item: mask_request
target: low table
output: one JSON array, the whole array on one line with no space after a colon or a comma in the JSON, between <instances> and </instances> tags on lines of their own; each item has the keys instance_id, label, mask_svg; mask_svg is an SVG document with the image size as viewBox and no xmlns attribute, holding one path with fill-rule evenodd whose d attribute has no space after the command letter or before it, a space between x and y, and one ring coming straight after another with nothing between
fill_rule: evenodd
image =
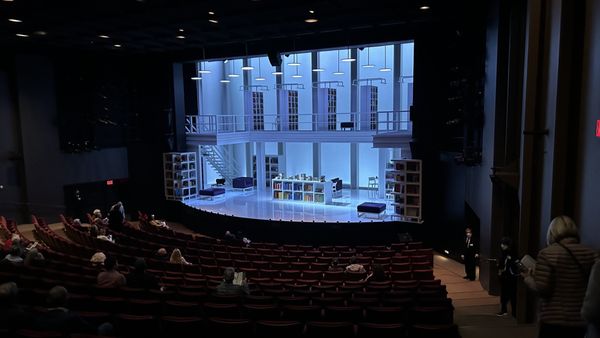
<instances>
[{"instance_id":1,"label":"low table","mask_svg":"<svg viewBox=\"0 0 600 338\"><path fill-rule=\"evenodd\" d=\"M200 190L199 189L198 194L201 199L215 200L213 199L220 197L224 197L225 192L225 188L206 188L208 189Z\"/></svg>"},{"instance_id":2,"label":"low table","mask_svg":"<svg viewBox=\"0 0 600 338\"><path fill-rule=\"evenodd\" d=\"M384 203L365 202L357 206L357 209L358 217L362 217L364 215L373 214L377 215L378 220L382 215L385 216L386 204Z\"/></svg>"}]
</instances>

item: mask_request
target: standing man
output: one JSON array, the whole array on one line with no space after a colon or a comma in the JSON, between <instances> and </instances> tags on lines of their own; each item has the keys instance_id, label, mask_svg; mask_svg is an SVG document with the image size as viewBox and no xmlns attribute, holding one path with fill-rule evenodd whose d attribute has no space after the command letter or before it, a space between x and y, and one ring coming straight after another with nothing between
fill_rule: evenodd
<instances>
[{"instance_id":1,"label":"standing man","mask_svg":"<svg viewBox=\"0 0 600 338\"><path fill-rule=\"evenodd\" d=\"M503 237L500 242L501 252L501 256L497 263L498 265L498 272L501 288L501 309L497 316L504 316L508 315L507 306L510 301L511 306L512 316L516 318L516 302L517 280L520 272L516 263L516 258L512 246L512 240L508 237Z\"/></svg>"},{"instance_id":2,"label":"standing man","mask_svg":"<svg viewBox=\"0 0 600 338\"><path fill-rule=\"evenodd\" d=\"M478 252L479 248L475 240L472 236L472 230L468 226L465 230L465 242L463 246L464 253L461 256L464 262L465 266L465 271L466 275L462 278L474 281L476 278L476 260L479 256Z\"/></svg>"}]
</instances>

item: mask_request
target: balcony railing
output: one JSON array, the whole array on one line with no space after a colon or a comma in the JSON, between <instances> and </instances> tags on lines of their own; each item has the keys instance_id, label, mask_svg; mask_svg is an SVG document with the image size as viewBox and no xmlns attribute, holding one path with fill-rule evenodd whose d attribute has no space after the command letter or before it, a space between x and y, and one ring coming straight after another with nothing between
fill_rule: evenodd
<instances>
[{"instance_id":1,"label":"balcony railing","mask_svg":"<svg viewBox=\"0 0 600 338\"><path fill-rule=\"evenodd\" d=\"M275 131L352 131L369 131L375 133L402 132L410 133L412 125L408 118L409 111L379 111L371 113L338 113L334 115L304 114L285 116L274 114L268 114L252 116L238 115L186 115L186 134L210 134L221 133Z\"/></svg>"}]
</instances>

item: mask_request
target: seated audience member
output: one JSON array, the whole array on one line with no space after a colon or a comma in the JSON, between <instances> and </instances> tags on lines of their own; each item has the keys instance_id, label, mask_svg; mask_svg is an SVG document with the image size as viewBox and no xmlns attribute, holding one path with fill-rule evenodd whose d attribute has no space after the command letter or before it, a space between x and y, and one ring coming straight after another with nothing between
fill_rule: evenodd
<instances>
[{"instance_id":1,"label":"seated audience member","mask_svg":"<svg viewBox=\"0 0 600 338\"><path fill-rule=\"evenodd\" d=\"M100 210L98 209L93 210L92 223L91 225L95 225L96 227L100 228L104 226L108 225L108 218L102 217L102 214Z\"/></svg>"},{"instance_id":2,"label":"seated audience member","mask_svg":"<svg viewBox=\"0 0 600 338\"><path fill-rule=\"evenodd\" d=\"M192 263L187 262L183 256L182 255L180 250L178 249L174 249L170 257L170 262L172 263L176 263L189 265Z\"/></svg>"},{"instance_id":3,"label":"seated audience member","mask_svg":"<svg viewBox=\"0 0 600 338\"><path fill-rule=\"evenodd\" d=\"M337 258L332 259L332 260L328 269L328 271L333 272L339 272L344 271L344 268L340 266L339 267L339 262Z\"/></svg>"},{"instance_id":4,"label":"seated audience member","mask_svg":"<svg viewBox=\"0 0 600 338\"><path fill-rule=\"evenodd\" d=\"M150 218L149 224L157 228L164 228L169 229L165 221L155 219L155 215L151 215Z\"/></svg>"},{"instance_id":5,"label":"seated audience member","mask_svg":"<svg viewBox=\"0 0 600 338\"><path fill-rule=\"evenodd\" d=\"M347 271L356 272L366 272L363 265L357 263L356 257L351 257L350 262L351 263L347 266L345 270Z\"/></svg>"},{"instance_id":6,"label":"seated audience member","mask_svg":"<svg viewBox=\"0 0 600 338\"><path fill-rule=\"evenodd\" d=\"M225 233L224 237L224 241L226 244L230 244L237 243L237 239L235 235L231 232L228 229Z\"/></svg>"},{"instance_id":7,"label":"seated audience member","mask_svg":"<svg viewBox=\"0 0 600 338\"><path fill-rule=\"evenodd\" d=\"M108 234L106 228L101 228L98 235L95 237L98 239L111 242L114 243L114 240L112 239L112 235Z\"/></svg>"},{"instance_id":8,"label":"seated audience member","mask_svg":"<svg viewBox=\"0 0 600 338\"><path fill-rule=\"evenodd\" d=\"M9 283L0 284L0 330L7 330L10 337L13 334L15 330L22 328L29 322L29 318L23 309L18 304L18 288L16 283L12 282L7 282Z\"/></svg>"},{"instance_id":9,"label":"seated audience member","mask_svg":"<svg viewBox=\"0 0 600 338\"><path fill-rule=\"evenodd\" d=\"M227 267L224 271L223 281L218 285L216 290L218 295L234 295L241 296L249 293L249 289L245 278L241 285L237 285L233 284L235 276L235 270L231 267Z\"/></svg>"},{"instance_id":10,"label":"seated audience member","mask_svg":"<svg viewBox=\"0 0 600 338\"><path fill-rule=\"evenodd\" d=\"M10 249L8 254L6 255L2 261L2 263L6 264L21 265L22 265L24 260L23 259L20 255L21 251L18 245L13 245Z\"/></svg>"},{"instance_id":11,"label":"seated audience member","mask_svg":"<svg viewBox=\"0 0 600 338\"><path fill-rule=\"evenodd\" d=\"M365 281L382 282L389 280L389 279L382 265L380 264L374 264L371 273L366 277Z\"/></svg>"},{"instance_id":12,"label":"seated audience member","mask_svg":"<svg viewBox=\"0 0 600 338\"><path fill-rule=\"evenodd\" d=\"M125 213L124 208L122 202L119 201L110 208L109 215L109 225L111 228L116 230L122 228L123 225L125 221Z\"/></svg>"},{"instance_id":13,"label":"seated audience member","mask_svg":"<svg viewBox=\"0 0 600 338\"><path fill-rule=\"evenodd\" d=\"M45 258L41 252L36 248L32 248L32 249L28 251L24 260L24 265L28 267L30 266L37 267L43 266L45 261Z\"/></svg>"},{"instance_id":14,"label":"seated audience member","mask_svg":"<svg viewBox=\"0 0 600 338\"><path fill-rule=\"evenodd\" d=\"M49 331L55 331L68 334L75 333L96 333L100 335L110 334L113 326L107 323L103 324L97 329L83 319L76 313L71 311L67 308L68 292L63 286L54 286L49 292L47 299L48 306L47 311L35 316L33 327L38 330Z\"/></svg>"},{"instance_id":15,"label":"seated audience member","mask_svg":"<svg viewBox=\"0 0 600 338\"><path fill-rule=\"evenodd\" d=\"M106 255L102 252L97 252L91 257L90 261L92 265L92 267L96 267L99 268L104 266L104 263L106 259Z\"/></svg>"},{"instance_id":16,"label":"seated audience member","mask_svg":"<svg viewBox=\"0 0 600 338\"><path fill-rule=\"evenodd\" d=\"M77 218L73 220L72 225L75 228L82 231L85 230L79 218Z\"/></svg>"},{"instance_id":17,"label":"seated audience member","mask_svg":"<svg viewBox=\"0 0 600 338\"><path fill-rule=\"evenodd\" d=\"M97 277L97 283L98 287L105 288L117 288L126 285L126 280L125 276L116 270L117 262L115 258L111 256L107 256L104 262L105 271L100 272Z\"/></svg>"},{"instance_id":18,"label":"seated audience member","mask_svg":"<svg viewBox=\"0 0 600 338\"><path fill-rule=\"evenodd\" d=\"M159 285L156 277L146 271L147 266L145 260L142 258L137 258L134 264L134 271L128 275L127 280L127 285L132 288L155 289L159 289Z\"/></svg>"},{"instance_id":19,"label":"seated audience member","mask_svg":"<svg viewBox=\"0 0 600 338\"><path fill-rule=\"evenodd\" d=\"M169 256L167 250L164 248L159 248L156 253L155 255L155 259L162 261L167 261L169 260Z\"/></svg>"},{"instance_id":20,"label":"seated audience member","mask_svg":"<svg viewBox=\"0 0 600 338\"><path fill-rule=\"evenodd\" d=\"M24 250L22 246L20 235L15 233L16 234L11 234L11 238L4 243L4 251L9 252L13 246L17 246L19 249L19 256L21 256L24 254Z\"/></svg>"},{"instance_id":21,"label":"seated audience member","mask_svg":"<svg viewBox=\"0 0 600 338\"><path fill-rule=\"evenodd\" d=\"M581 314L584 319L587 323L587 333L586 338L600 338L600 262L598 259L592 268L587 286L586 294L583 303Z\"/></svg>"}]
</instances>

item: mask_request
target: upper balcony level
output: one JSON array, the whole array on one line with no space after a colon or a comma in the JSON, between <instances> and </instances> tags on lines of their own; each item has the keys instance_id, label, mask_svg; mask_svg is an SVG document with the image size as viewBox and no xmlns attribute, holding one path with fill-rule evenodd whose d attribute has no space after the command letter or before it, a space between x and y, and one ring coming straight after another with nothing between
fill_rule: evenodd
<instances>
[{"instance_id":1,"label":"upper balcony level","mask_svg":"<svg viewBox=\"0 0 600 338\"><path fill-rule=\"evenodd\" d=\"M303 114L284 116L276 114L268 114L251 116L241 115L187 115L185 128L187 136L188 144L196 144L219 145L252 142L333 142L356 143L373 143L375 147L380 143L385 140L386 147L404 144L410 140L412 133L412 124L408 118L408 111L380 111L372 112L338 113L329 115L323 114Z\"/></svg>"}]
</instances>

